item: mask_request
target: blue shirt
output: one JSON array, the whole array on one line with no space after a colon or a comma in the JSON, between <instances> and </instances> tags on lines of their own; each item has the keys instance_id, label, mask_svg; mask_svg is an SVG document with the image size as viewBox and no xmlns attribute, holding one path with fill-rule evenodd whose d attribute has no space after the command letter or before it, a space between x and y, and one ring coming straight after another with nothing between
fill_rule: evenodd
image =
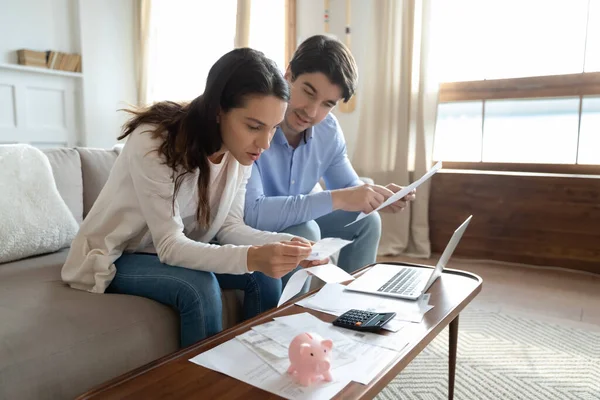
<instances>
[{"instance_id":1,"label":"blue shirt","mask_svg":"<svg viewBox=\"0 0 600 400\"><path fill-rule=\"evenodd\" d=\"M253 166L252 174L247 185L245 208L245 220L246 224L260 230L280 232L288 227L316 219L333 211L331 194L329 190L344 188L362 184L348 159L344 136L336 118L330 113L322 122L306 131L306 144L303 139L297 148L291 148L281 128L276 130L269 149L263 153ZM315 193L310 193L322 177L328 190Z\"/></svg>"}]
</instances>

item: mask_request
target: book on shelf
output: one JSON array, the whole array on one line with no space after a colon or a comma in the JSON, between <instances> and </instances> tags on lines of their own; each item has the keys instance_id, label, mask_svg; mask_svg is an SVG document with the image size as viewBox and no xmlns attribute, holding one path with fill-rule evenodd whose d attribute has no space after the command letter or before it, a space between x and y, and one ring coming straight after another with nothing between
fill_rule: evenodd
<instances>
[{"instance_id":1,"label":"book on shelf","mask_svg":"<svg viewBox=\"0 0 600 400\"><path fill-rule=\"evenodd\" d=\"M43 52L26 49L17 49L18 62L20 65L40 67L46 67L46 52Z\"/></svg>"},{"instance_id":2,"label":"book on shelf","mask_svg":"<svg viewBox=\"0 0 600 400\"><path fill-rule=\"evenodd\" d=\"M21 65L31 66L71 72L81 72L81 55L77 54L73 54L51 50L45 51L37 51L26 49L17 49L18 63Z\"/></svg>"},{"instance_id":3,"label":"book on shelf","mask_svg":"<svg viewBox=\"0 0 600 400\"><path fill-rule=\"evenodd\" d=\"M73 72L81 72L81 55L77 54L72 54L60 52L49 51L47 63L48 68L53 69L66 71Z\"/></svg>"}]
</instances>

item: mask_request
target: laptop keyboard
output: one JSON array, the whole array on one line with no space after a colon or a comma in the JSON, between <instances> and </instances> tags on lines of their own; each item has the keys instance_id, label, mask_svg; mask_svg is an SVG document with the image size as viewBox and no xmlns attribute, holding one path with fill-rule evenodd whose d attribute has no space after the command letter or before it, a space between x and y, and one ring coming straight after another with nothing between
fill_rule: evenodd
<instances>
[{"instance_id":1,"label":"laptop keyboard","mask_svg":"<svg viewBox=\"0 0 600 400\"><path fill-rule=\"evenodd\" d=\"M413 293L414 289L423 279L423 275L418 270L410 268L403 268L382 286L378 290L379 292L383 292L401 294L405 294L407 295Z\"/></svg>"}]
</instances>

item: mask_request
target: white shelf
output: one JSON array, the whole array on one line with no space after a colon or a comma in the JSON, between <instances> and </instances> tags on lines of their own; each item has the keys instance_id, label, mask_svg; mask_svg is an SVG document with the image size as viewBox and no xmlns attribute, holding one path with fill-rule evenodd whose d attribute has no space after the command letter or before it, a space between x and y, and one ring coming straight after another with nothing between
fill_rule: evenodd
<instances>
[{"instance_id":1,"label":"white shelf","mask_svg":"<svg viewBox=\"0 0 600 400\"><path fill-rule=\"evenodd\" d=\"M6 69L27 72L43 74L55 75L69 77L78 78L82 78L83 74L79 72L71 72L59 70L50 69L38 67L27 66L15 64L0 63L0 69Z\"/></svg>"}]
</instances>

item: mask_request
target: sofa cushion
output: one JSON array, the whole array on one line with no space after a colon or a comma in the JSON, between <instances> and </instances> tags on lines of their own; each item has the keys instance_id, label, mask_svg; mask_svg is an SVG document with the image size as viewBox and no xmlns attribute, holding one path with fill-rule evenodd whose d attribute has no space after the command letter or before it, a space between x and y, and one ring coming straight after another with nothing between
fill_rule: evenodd
<instances>
[{"instance_id":1,"label":"sofa cushion","mask_svg":"<svg viewBox=\"0 0 600 400\"><path fill-rule=\"evenodd\" d=\"M177 350L179 338L178 320L174 311L159 303L140 297L110 294L94 294L69 288L61 281L60 270L66 258L67 251L0 265L0 363L0 398L41 399L73 398L94 386L137 367Z\"/></svg>"},{"instance_id":2,"label":"sofa cushion","mask_svg":"<svg viewBox=\"0 0 600 400\"><path fill-rule=\"evenodd\" d=\"M69 246L78 229L77 222L57 190L48 158L38 149L26 144L0 145L0 262L7 262L27 257L56 251Z\"/></svg>"},{"instance_id":3,"label":"sofa cushion","mask_svg":"<svg viewBox=\"0 0 600 400\"><path fill-rule=\"evenodd\" d=\"M81 160L83 184L83 217L86 217L92 206L109 177L110 171L119 153L117 149L110 150L87 148L76 148L80 155Z\"/></svg>"},{"instance_id":4,"label":"sofa cushion","mask_svg":"<svg viewBox=\"0 0 600 400\"><path fill-rule=\"evenodd\" d=\"M78 152L74 149L70 148L54 148L42 150L49 159L56 185L61 196L69 208L79 225L83 219L83 187L80 156Z\"/></svg>"},{"instance_id":5,"label":"sofa cushion","mask_svg":"<svg viewBox=\"0 0 600 400\"><path fill-rule=\"evenodd\" d=\"M179 341L179 323L176 313L168 307L154 301L139 297L113 294L94 294L69 288L61 281L60 270L67 256L67 249L59 252L0 265L0 399L47 399L72 398L112 378L177 350ZM223 323L229 326L239 321L232 313L239 315L239 300L233 291L225 291L223 295L224 308Z\"/></svg>"}]
</instances>

